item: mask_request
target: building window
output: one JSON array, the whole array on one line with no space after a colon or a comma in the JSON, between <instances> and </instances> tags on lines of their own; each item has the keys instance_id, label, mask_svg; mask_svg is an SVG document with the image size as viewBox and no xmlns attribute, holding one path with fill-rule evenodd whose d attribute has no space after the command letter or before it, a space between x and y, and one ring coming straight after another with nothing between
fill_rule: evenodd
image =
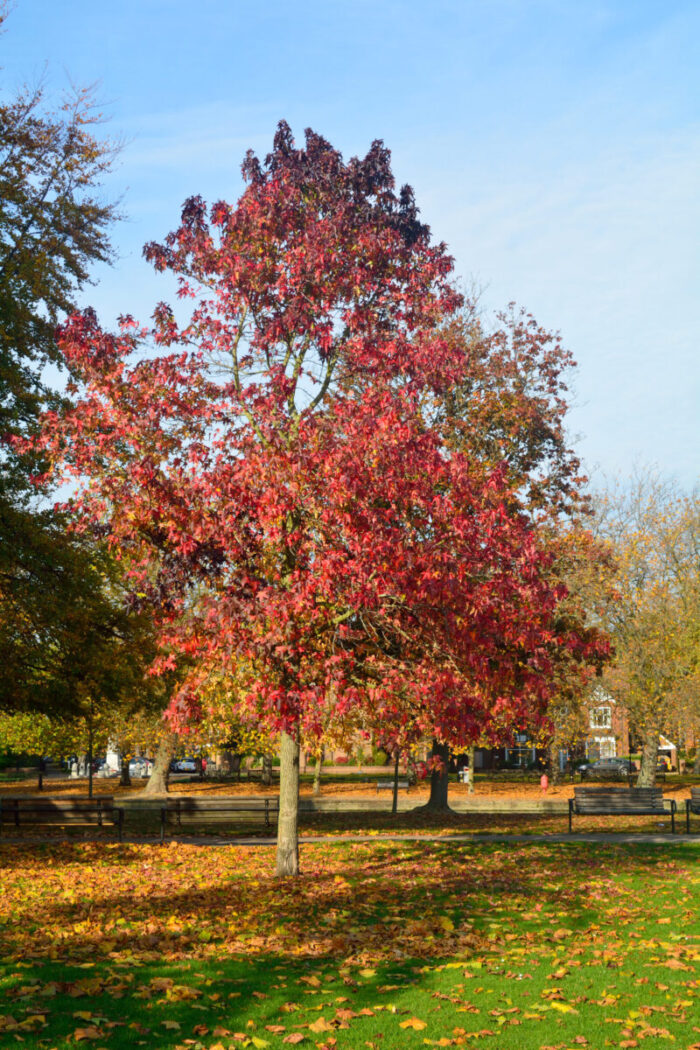
<instances>
[{"instance_id":1,"label":"building window","mask_svg":"<svg viewBox=\"0 0 700 1050\"><path fill-rule=\"evenodd\" d=\"M590 727L593 729L610 729L612 725L612 710L610 706L600 706L593 709L590 714Z\"/></svg>"},{"instance_id":2,"label":"building window","mask_svg":"<svg viewBox=\"0 0 700 1050\"><path fill-rule=\"evenodd\" d=\"M586 750L587 758L592 761L603 759L616 757L617 749L615 737L597 737L588 739Z\"/></svg>"}]
</instances>

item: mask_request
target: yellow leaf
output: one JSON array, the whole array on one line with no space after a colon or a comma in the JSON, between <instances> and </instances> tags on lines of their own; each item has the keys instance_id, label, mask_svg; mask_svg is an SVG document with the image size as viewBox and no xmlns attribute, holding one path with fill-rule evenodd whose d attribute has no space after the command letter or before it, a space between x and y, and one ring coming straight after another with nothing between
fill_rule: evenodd
<instances>
[{"instance_id":1,"label":"yellow leaf","mask_svg":"<svg viewBox=\"0 0 700 1050\"><path fill-rule=\"evenodd\" d=\"M364 978L370 978L376 975L376 970L372 969L363 969L359 971L359 975Z\"/></svg>"},{"instance_id":2,"label":"yellow leaf","mask_svg":"<svg viewBox=\"0 0 700 1050\"><path fill-rule=\"evenodd\" d=\"M427 1027L427 1023L415 1017L413 1017L401 1022L400 1023L400 1027L404 1029L410 1028L416 1030L422 1030Z\"/></svg>"},{"instance_id":3,"label":"yellow leaf","mask_svg":"<svg viewBox=\"0 0 700 1050\"><path fill-rule=\"evenodd\" d=\"M317 1019L318 1020L308 1025L309 1030L315 1033L334 1031L333 1026L327 1022L325 1018L322 1016Z\"/></svg>"},{"instance_id":4,"label":"yellow leaf","mask_svg":"<svg viewBox=\"0 0 700 1050\"><path fill-rule=\"evenodd\" d=\"M572 1006L566 1003L555 1001L550 1001L550 1008L558 1011L564 1013L578 1013L578 1011Z\"/></svg>"},{"instance_id":5,"label":"yellow leaf","mask_svg":"<svg viewBox=\"0 0 700 1050\"><path fill-rule=\"evenodd\" d=\"M452 932L455 928L454 924L450 918L446 916L441 916L438 921L442 929L446 932Z\"/></svg>"},{"instance_id":6,"label":"yellow leaf","mask_svg":"<svg viewBox=\"0 0 700 1050\"><path fill-rule=\"evenodd\" d=\"M164 1027L168 1030L179 1030L181 1026L177 1021L171 1020L166 1020L160 1023Z\"/></svg>"}]
</instances>

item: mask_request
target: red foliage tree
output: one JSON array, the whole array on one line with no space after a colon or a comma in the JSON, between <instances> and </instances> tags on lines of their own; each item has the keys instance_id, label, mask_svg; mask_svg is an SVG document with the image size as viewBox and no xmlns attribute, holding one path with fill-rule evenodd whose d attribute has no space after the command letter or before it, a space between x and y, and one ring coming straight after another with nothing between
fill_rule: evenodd
<instances>
[{"instance_id":1,"label":"red foliage tree","mask_svg":"<svg viewBox=\"0 0 700 1050\"><path fill-rule=\"evenodd\" d=\"M162 655L155 668L190 667L169 714L180 729L197 716L208 675L230 672L238 708L281 733L281 792L277 868L280 875L298 872L297 823L299 740L319 738L329 717L379 721L405 734L428 732L448 742L467 744L496 724L543 717L551 687L551 666L557 650L584 652L589 641L572 631L556 632L555 613L564 590L550 581L549 557L504 463L482 465L452 443L433 409L464 383L469 360L462 342L446 337L443 323L461 304L449 282L452 260L419 221L410 188L395 192L387 151L376 141L364 159L347 162L320 137L307 130L305 149L296 148L287 125L281 124L264 165L249 153L242 170L248 185L236 206L187 201L179 230L144 251L157 268L177 274L181 299L194 303L185 325L162 303L149 331L124 318L119 334L103 333L91 311L71 318L59 341L80 395L70 412L46 418L43 447L57 469L83 484L74 506L83 525L105 529L116 549L130 552L135 600L151 603L160 623Z\"/></svg>"}]
</instances>

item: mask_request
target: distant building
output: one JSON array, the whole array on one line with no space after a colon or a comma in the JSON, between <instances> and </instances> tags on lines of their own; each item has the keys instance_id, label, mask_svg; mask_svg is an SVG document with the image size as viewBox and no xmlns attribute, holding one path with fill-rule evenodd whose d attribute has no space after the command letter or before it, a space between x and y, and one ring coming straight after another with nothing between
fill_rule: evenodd
<instances>
[{"instance_id":1,"label":"distant building","mask_svg":"<svg viewBox=\"0 0 700 1050\"><path fill-rule=\"evenodd\" d=\"M630 751L629 721L626 709L601 687L597 685L593 690L587 703L588 717L588 729L585 741L585 755L590 760L624 756L628 756Z\"/></svg>"}]
</instances>

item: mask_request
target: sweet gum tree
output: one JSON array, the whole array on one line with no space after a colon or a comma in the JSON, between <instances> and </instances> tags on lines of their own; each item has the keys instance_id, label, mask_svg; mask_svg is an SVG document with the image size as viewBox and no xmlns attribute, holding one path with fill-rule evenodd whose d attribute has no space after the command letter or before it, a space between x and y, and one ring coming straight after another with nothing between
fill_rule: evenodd
<instances>
[{"instance_id":1,"label":"sweet gum tree","mask_svg":"<svg viewBox=\"0 0 700 1050\"><path fill-rule=\"evenodd\" d=\"M444 323L460 307L444 245L433 245L407 186L396 193L388 151L376 141L365 158L347 162L320 136L307 130L305 148L297 148L284 122L264 163L249 153L242 168L247 187L236 205L187 200L179 229L144 251L157 268L177 275L180 299L192 309L184 324L162 303L149 330L125 316L118 334L105 333L90 311L73 317L61 332L60 347L77 381L75 407L46 417L42 447L59 475L73 477L83 486L73 506L81 521L107 529L115 549L129 554L134 593L156 611L162 652L154 671L177 667L183 678L168 715L179 730L204 717L212 681L223 674L236 678L234 702L242 717L254 717L280 737L281 757L277 873L298 872L297 817L300 738L318 746L329 723L383 724L398 736L420 732L454 744L472 742L492 723L542 718L550 695L553 652L588 644L569 629L558 633L553 618L565 591L547 573L551 560L504 462L481 463L446 438L438 407L463 382L468 362L462 342L445 337Z\"/></svg>"}]
</instances>

